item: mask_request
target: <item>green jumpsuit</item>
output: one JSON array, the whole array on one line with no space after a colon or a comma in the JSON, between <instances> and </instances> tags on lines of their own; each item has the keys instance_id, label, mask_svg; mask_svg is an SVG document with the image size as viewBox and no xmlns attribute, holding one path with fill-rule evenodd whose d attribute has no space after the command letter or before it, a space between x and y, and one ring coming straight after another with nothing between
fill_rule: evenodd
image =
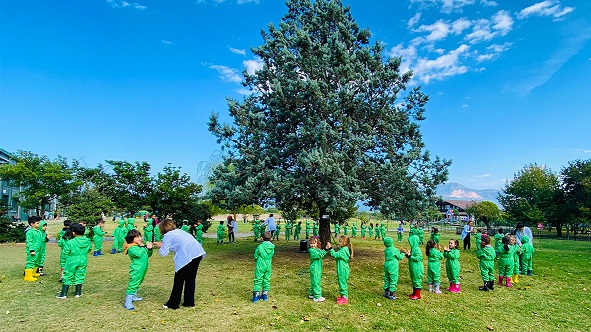
<instances>
[{"instance_id":1,"label":"green jumpsuit","mask_svg":"<svg viewBox=\"0 0 591 332\"><path fill-rule=\"evenodd\" d=\"M353 222L353 225L351 230L352 236L353 237L355 238L357 235L357 226L356 222Z\"/></svg>"},{"instance_id":2,"label":"green jumpsuit","mask_svg":"<svg viewBox=\"0 0 591 332\"><path fill-rule=\"evenodd\" d=\"M319 226L318 222L314 222L313 227L313 234L314 236L318 236L319 234Z\"/></svg>"},{"instance_id":3,"label":"green jumpsuit","mask_svg":"<svg viewBox=\"0 0 591 332\"><path fill-rule=\"evenodd\" d=\"M64 253L64 248L68 240L69 239L64 238L65 231L63 228L60 232L59 236L59 240L57 242L58 247L60 247L60 261L59 265L62 270L65 266L65 262L66 264L67 257Z\"/></svg>"},{"instance_id":4,"label":"green jumpsuit","mask_svg":"<svg viewBox=\"0 0 591 332\"><path fill-rule=\"evenodd\" d=\"M25 269L33 269L37 267L36 262L37 264L38 256L40 253L41 239L42 235L40 231L30 226L25 232L26 236L26 246L25 248L27 256L26 257L26 264ZM30 255L34 252L34 255Z\"/></svg>"},{"instance_id":5,"label":"green jumpsuit","mask_svg":"<svg viewBox=\"0 0 591 332\"><path fill-rule=\"evenodd\" d=\"M225 228L223 224L219 224L217 228L217 242L218 244L222 244L225 237Z\"/></svg>"},{"instance_id":6,"label":"green jumpsuit","mask_svg":"<svg viewBox=\"0 0 591 332\"><path fill-rule=\"evenodd\" d=\"M373 236L374 229L373 226L369 226L368 230L369 234L369 235L370 240Z\"/></svg>"},{"instance_id":7,"label":"green jumpsuit","mask_svg":"<svg viewBox=\"0 0 591 332\"><path fill-rule=\"evenodd\" d=\"M184 224L181 226L181 230L186 231L184 232L190 233L190 226L186 224Z\"/></svg>"},{"instance_id":8,"label":"green jumpsuit","mask_svg":"<svg viewBox=\"0 0 591 332\"><path fill-rule=\"evenodd\" d=\"M336 251L332 247L329 251L330 255L336 259L337 275L339 290L340 294L346 298L348 298L348 286L347 284L349 276L350 269L348 263L350 256L350 252L349 247L345 246Z\"/></svg>"},{"instance_id":9,"label":"green jumpsuit","mask_svg":"<svg viewBox=\"0 0 591 332\"><path fill-rule=\"evenodd\" d=\"M475 239L476 249L481 248L482 237L482 233L480 232L478 232L473 235Z\"/></svg>"},{"instance_id":10,"label":"green jumpsuit","mask_svg":"<svg viewBox=\"0 0 591 332\"><path fill-rule=\"evenodd\" d=\"M254 235L254 241L256 242L260 237L260 224L255 221L252 228Z\"/></svg>"},{"instance_id":11,"label":"green jumpsuit","mask_svg":"<svg viewBox=\"0 0 591 332\"><path fill-rule=\"evenodd\" d=\"M129 276L129 283L126 291L126 295L135 294L137 293L139 287L143 281L145 277L148 267L148 257L152 256L152 249L148 249L144 246L133 245L126 249L131 261Z\"/></svg>"},{"instance_id":12,"label":"green jumpsuit","mask_svg":"<svg viewBox=\"0 0 591 332\"><path fill-rule=\"evenodd\" d=\"M285 240L289 240L288 241L291 239L291 234L293 226L291 222L289 221L288 221L285 226Z\"/></svg>"},{"instance_id":13,"label":"green jumpsuit","mask_svg":"<svg viewBox=\"0 0 591 332\"><path fill-rule=\"evenodd\" d=\"M443 252L446 259L446 275L449 280L450 284L459 284L460 264L459 260L460 256L460 252L457 248L453 248L448 251Z\"/></svg>"},{"instance_id":14,"label":"green jumpsuit","mask_svg":"<svg viewBox=\"0 0 591 332\"><path fill-rule=\"evenodd\" d=\"M384 253L385 257L384 268L384 290L387 291L394 292L397 290L397 286L399 275L399 262L404 258L404 254L399 251L398 249L393 246L393 238L387 237L383 239L385 247Z\"/></svg>"},{"instance_id":15,"label":"green jumpsuit","mask_svg":"<svg viewBox=\"0 0 591 332\"><path fill-rule=\"evenodd\" d=\"M103 237L106 233L106 232L102 230L100 226L97 225L93 227L93 235L94 251L98 251L102 250L103 241Z\"/></svg>"},{"instance_id":16,"label":"green jumpsuit","mask_svg":"<svg viewBox=\"0 0 591 332\"><path fill-rule=\"evenodd\" d=\"M343 228L343 232L345 233L343 233L346 237L348 234L348 227L349 229L348 225L344 225Z\"/></svg>"},{"instance_id":17,"label":"green jumpsuit","mask_svg":"<svg viewBox=\"0 0 591 332\"><path fill-rule=\"evenodd\" d=\"M84 282L86 275L86 271L88 263L88 254L92 249L92 242L85 236L76 236L75 238L68 240L64 246L63 252L67 257L64 269L63 284L68 286L81 284Z\"/></svg>"},{"instance_id":18,"label":"green jumpsuit","mask_svg":"<svg viewBox=\"0 0 591 332\"><path fill-rule=\"evenodd\" d=\"M277 224L276 227L276 229L274 233L273 232L273 236L276 240L280 240L279 239L281 228L280 224Z\"/></svg>"},{"instance_id":19,"label":"green jumpsuit","mask_svg":"<svg viewBox=\"0 0 591 332\"><path fill-rule=\"evenodd\" d=\"M505 250L504 246L502 247L499 255L498 268L499 272L499 276L504 277L512 277L513 273L514 261L514 257L516 250L517 252L518 247L514 245L508 245L508 250Z\"/></svg>"},{"instance_id":20,"label":"green jumpsuit","mask_svg":"<svg viewBox=\"0 0 591 332\"><path fill-rule=\"evenodd\" d=\"M127 228L128 232L130 230L136 229L135 224L134 226L135 220L134 218L128 218L127 221Z\"/></svg>"},{"instance_id":21,"label":"green jumpsuit","mask_svg":"<svg viewBox=\"0 0 591 332\"><path fill-rule=\"evenodd\" d=\"M476 256L480 261L480 266L481 276L484 282L493 281L494 279L494 262L496 255L495 251L493 247L488 245L483 248L479 247L476 252Z\"/></svg>"},{"instance_id":22,"label":"green jumpsuit","mask_svg":"<svg viewBox=\"0 0 591 332\"><path fill-rule=\"evenodd\" d=\"M499 233L497 233L494 237L494 243L495 241L494 247L496 252L496 256L499 256L500 253L503 248L503 245L502 240L504 236L503 234Z\"/></svg>"},{"instance_id":23,"label":"green jumpsuit","mask_svg":"<svg viewBox=\"0 0 591 332\"><path fill-rule=\"evenodd\" d=\"M421 228L418 229L419 244L424 244L424 230Z\"/></svg>"},{"instance_id":24,"label":"green jumpsuit","mask_svg":"<svg viewBox=\"0 0 591 332\"><path fill-rule=\"evenodd\" d=\"M364 224L362 224L360 228L361 228L361 237L364 238L365 238L366 234L366 229L368 227Z\"/></svg>"},{"instance_id":25,"label":"green jumpsuit","mask_svg":"<svg viewBox=\"0 0 591 332\"><path fill-rule=\"evenodd\" d=\"M316 299L322 297L321 279L322 273L322 259L327 255L327 251L317 248L309 248L310 266L310 282L309 295L314 297Z\"/></svg>"},{"instance_id":26,"label":"green jumpsuit","mask_svg":"<svg viewBox=\"0 0 591 332\"><path fill-rule=\"evenodd\" d=\"M195 229L196 233L196 239L199 243L203 243L203 225L201 224L197 224Z\"/></svg>"},{"instance_id":27,"label":"green jumpsuit","mask_svg":"<svg viewBox=\"0 0 591 332\"><path fill-rule=\"evenodd\" d=\"M116 229L117 233L116 238L117 236L117 247L116 245L117 252L121 253L123 250L123 246L125 242L125 238L128 232L128 230L125 225L125 221L126 220L122 219L119 221L119 225Z\"/></svg>"},{"instance_id":28,"label":"green jumpsuit","mask_svg":"<svg viewBox=\"0 0 591 332\"><path fill-rule=\"evenodd\" d=\"M335 223L335 237L338 236L339 236L340 232L340 225L339 223Z\"/></svg>"},{"instance_id":29,"label":"green jumpsuit","mask_svg":"<svg viewBox=\"0 0 591 332\"><path fill-rule=\"evenodd\" d=\"M153 242L154 230L154 228L151 219L147 219L148 221L146 225L144 227L144 240L148 242Z\"/></svg>"},{"instance_id":30,"label":"green jumpsuit","mask_svg":"<svg viewBox=\"0 0 591 332\"><path fill-rule=\"evenodd\" d=\"M431 248L429 252L428 261L427 274L428 284L436 284L441 283L440 277L441 273L441 261L444 257L440 250L435 248Z\"/></svg>"},{"instance_id":31,"label":"green jumpsuit","mask_svg":"<svg viewBox=\"0 0 591 332\"><path fill-rule=\"evenodd\" d=\"M306 238L307 240L310 236L311 227L310 226L310 222L308 221L306 221L305 228L305 232Z\"/></svg>"},{"instance_id":32,"label":"green jumpsuit","mask_svg":"<svg viewBox=\"0 0 591 332\"><path fill-rule=\"evenodd\" d=\"M255 267L254 279L253 292L259 292L261 291L266 292L270 290L270 280L272 272L272 259L274 255L275 245L269 241L265 241L258 245L254 253Z\"/></svg>"},{"instance_id":33,"label":"green jumpsuit","mask_svg":"<svg viewBox=\"0 0 591 332\"><path fill-rule=\"evenodd\" d=\"M46 247L48 239L47 238L47 234L45 230L43 230L43 227L48 224L47 223L46 221L41 221L38 230L40 233L40 241L39 254L37 255L36 266L39 266L43 268L46 257Z\"/></svg>"},{"instance_id":34,"label":"green jumpsuit","mask_svg":"<svg viewBox=\"0 0 591 332\"><path fill-rule=\"evenodd\" d=\"M384 223L383 222L380 226L380 232L382 239L386 236L386 227Z\"/></svg>"},{"instance_id":35,"label":"green jumpsuit","mask_svg":"<svg viewBox=\"0 0 591 332\"><path fill-rule=\"evenodd\" d=\"M521 253L521 246L517 245L515 245L516 249L514 253L513 259L514 259L513 271L513 275L516 275L520 273L520 268L521 268L520 264L519 257Z\"/></svg>"},{"instance_id":36,"label":"green jumpsuit","mask_svg":"<svg viewBox=\"0 0 591 332\"><path fill-rule=\"evenodd\" d=\"M440 242L440 233L435 233L433 236L433 241L437 244L441 243Z\"/></svg>"},{"instance_id":37,"label":"green jumpsuit","mask_svg":"<svg viewBox=\"0 0 591 332\"><path fill-rule=\"evenodd\" d=\"M293 235L294 240L299 240L300 238L301 226L300 224L296 224L295 226L294 233L294 237Z\"/></svg>"},{"instance_id":38,"label":"green jumpsuit","mask_svg":"<svg viewBox=\"0 0 591 332\"><path fill-rule=\"evenodd\" d=\"M521 258L522 266L521 270L523 274L527 273L529 275L531 274L532 268L532 258L534 251L535 251L533 246L530 242L528 236L524 235L521 239L522 244L521 249Z\"/></svg>"},{"instance_id":39,"label":"green jumpsuit","mask_svg":"<svg viewBox=\"0 0 591 332\"><path fill-rule=\"evenodd\" d=\"M154 241L156 242L160 242L162 238L160 231L160 228L157 226L155 226L154 231Z\"/></svg>"},{"instance_id":40,"label":"green jumpsuit","mask_svg":"<svg viewBox=\"0 0 591 332\"><path fill-rule=\"evenodd\" d=\"M410 253L407 257L409 261L409 270L410 276L412 283L413 288L420 289L422 288L422 282L424 274L423 255L419 247L419 238L416 234L408 237L408 240L411 247Z\"/></svg>"}]
</instances>

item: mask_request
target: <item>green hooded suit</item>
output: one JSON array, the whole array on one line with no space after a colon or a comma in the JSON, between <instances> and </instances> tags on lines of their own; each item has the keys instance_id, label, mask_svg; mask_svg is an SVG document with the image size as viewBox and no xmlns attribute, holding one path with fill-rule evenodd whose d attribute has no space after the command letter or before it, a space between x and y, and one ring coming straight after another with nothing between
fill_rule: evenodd
<instances>
[{"instance_id":1,"label":"green hooded suit","mask_svg":"<svg viewBox=\"0 0 591 332\"><path fill-rule=\"evenodd\" d=\"M384 290L387 291L394 292L397 290L397 286L399 275L399 262L404 258L404 254L399 251L398 249L393 246L393 240L391 237L387 237L382 240L385 246L384 254L385 258L384 267Z\"/></svg>"},{"instance_id":2,"label":"green hooded suit","mask_svg":"<svg viewBox=\"0 0 591 332\"><path fill-rule=\"evenodd\" d=\"M148 259L152 254L152 249L148 249L144 246L132 245L127 250L127 254L129 255L131 262L130 266L129 283L126 291L126 295L135 294L137 293L138 289L145 277L148 267Z\"/></svg>"},{"instance_id":3,"label":"green hooded suit","mask_svg":"<svg viewBox=\"0 0 591 332\"><path fill-rule=\"evenodd\" d=\"M356 222L353 222L353 225L351 231L352 237L356 237L357 235L357 226Z\"/></svg>"},{"instance_id":4,"label":"green hooded suit","mask_svg":"<svg viewBox=\"0 0 591 332\"><path fill-rule=\"evenodd\" d=\"M272 260L274 253L275 245L269 241L265 241L258 245L254 253L255 267L253 292L266 291L270 291L270 280L272 272Z\"/></svg>"},{"instance_id":5,"label":"green hooded suit","mask_svg":"<svg viewBox=\"0 0 591 332\"><path fill-rule=\"evenodd\" d=\"M88 263L88 254L92 249L92 242L85 236L76 236L74 239L68 240L64 246L63 251L67 258L64 269L63 279L63 284L68 286L81 284L84 282L86 275L86 271Z\"/></svg>"},{"instance_id":6,"label":"green hooded suit","mask_svg":"<svg viewBox=\"0 0 591 332\"><path fill-rule=\"evenodd\" d=\"M196 235L196 239L199 243L203 243L203 224L200 224L198 223L195 228Z\"/></svg>"},{"instance_id":7,"label":"green hooded suit","mask_svg":"<svg viewBox=\"0 0 591 332\"><path fill-rule=\"evenodd\" d=\"M437 284L441 282L441 261L444 257L440 250L435 248L431 248L429 252L428 261L427 276L429 284Z\"/></svg>"},{"instance_id":8,"label":"green hooded suit","mask_svg":"<svg viewBox=\"0 0 591 332\"><path fill-rule=\"evenodd\" d=\"M424 274L423 255L419 247L419 238L416 234L411 236L409 236L408 240L411 247L410 251L410 255L406 255L409 261L409 270L413 288L422 289L422 282Z\"/></svg>"},{"instance_id":9,"label":"green hooded suit","mask_svg":"<svg viewBox=\"0 0 591 332\"><path fill-rule=\"evenodd\" d=\"M146 225L144 227L144 241L148 242L152 242L153 240L154 231L153 220L152 218L148 218L147 221Z\"/></svg>"},{"instance_id":10,"label":"green hooded suit","mask_svg":"<svg viewBox=\"0 0 591 332\"><path fill-rule=\"evenodd\" d=\"M456 248L452 248L451 250L445 251L443 255L446 259L446 275L449 280L450 284L459 284L460 264L459 260L460 256L460 251Z\"/></svg>"},{"instance_id":11,"label":"green hooded suit","mask_svg":"<svg viewBox=\"0 0 591 332\"><path fill-rule=\"evenodd\" d=\"M117 252L121 253L123 250L123 245L125 241L125 238L128 232L128 230L125 225L125 221L126 220L123 219L119 220L119 226L115 229L114 234L114 242L113 246L117 249ZM115 240L116 237L116 242Z\"/></svg>"},{"instance_id":12,"label":"green hooded suit","mask_svg":"<svg viewBox=\"0 0 591 332\"><path fill-rule=\"evenodd\" d=\"M103 237L106 233L107 232L103 231L99 225L97 225L93 227L93 236L94 250L97 251L102 250L103 241Z\"/></svg>"},{"instance_id":13,"label":"green hooded suit","mask_svg":"<svg viewBox=\"0 0 591 332\"><path fill-rule=\"evenodd\" d=\"M522 273L527 273L532 270L532 260L533 252L535 251L533 246L530 242L528 236L524 235L521 239L522 244L521 249Z\"/></svg>"},{"instance_id":14,"label":"green hooded suit","mask_svg":"<svg viewBox=\"0 0 591 332\"><path fill-rule=\"evenodd\" d=\"M350 256L350 252L349 247L345 246L336 251L332 247L329 251L330 255L336 259L337 275L339 290L340 294L348 299L348 287L347 283L349 276L350 269L348 263Z\"/></svg>"},{"instance_id":15,"label":"green hooded suit","mask_svg":"<svg viewBox=\"0 0 591 332\"><path fill-rule=\"evenodd\" d=\"M514 256L518 249L517 245L507 245L508 249L505 249L505 246L502 247L499 256L498 266L499 272L499 276L506 277L512 277L515 260Z\"/></svg>"},{"instance_id":16,"label":"green hooded suit","mask_svg":"<svg viewBox=\"0 0 591 332\"><path fill-rule=\"evenodd\" d=\"M496 253L493 247L488 245L484 247L479 247L476 252L476 256L480 261L480 266L481 276L484 282L493 281L494 279L494 264Z\"/></svg>"},{"instance_id":17,"label":"green hooded suit","mask_svg":"<svg viewBox=\"0 0 591 332\"><path fill-rule=\"evenodd\" d=\"M41 231L30 226L25 232L26 238L26 253L27 255L26 260L26 264L25 269L33 269L37 267L38 256L40 256L42 235ZM30 255L34 252L34 255Z\"/></svg>"},{"instance_id":18,"label":"green hooded suit","mask_svg":"<svg viewBox=\"0 0 591 332\"><path fill-rule=\"evenodd\" d=\"M314 297L316 299L322 297L321 279L322 273L322 259L327 255L327 251L317 248L309 248L310 266L310 284L309 295Z\"/></svg>"},{"instance_id":19,"label":"green hooded suit","mask_svg":"<svg viewBox=\"0 0 591 332\"><path fill-rule=\"evenodd\" d=\"M40 222L40 226L38 230L40 233L40 243L39 254L36 261L36 265L39 266L43 267L46 257L46 252L47 238L47 234L45 230L42 228L48 223L44 220Z\"/></svg>"}]
</instances>

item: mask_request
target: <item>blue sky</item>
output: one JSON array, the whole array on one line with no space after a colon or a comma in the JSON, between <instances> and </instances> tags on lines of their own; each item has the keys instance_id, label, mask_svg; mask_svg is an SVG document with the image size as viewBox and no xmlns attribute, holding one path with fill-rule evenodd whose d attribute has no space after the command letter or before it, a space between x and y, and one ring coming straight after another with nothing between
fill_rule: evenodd
<instances>
[{"instance_id":1,"label":"blue sky","mask_svg":"<svg viewBox=\"0 0 591 332\"><path fill-rule=\"evenodd\" d=\"M226 97L243 98L240 82L242 68L253 71L261 65L249 48L261 44L260 30L272 22L277 25L287 9L281 0L202 0L138 1L104 0L70 1L0 1L0 147L12 152L26 150L54 158L59 155L82 160L90 167L107 159L150 162L156 172L169 162L198 179L200 162L206 161L219 149L206 125L210 112L218 112L227 120ZM385 43L387 55L403 56L403 67L414 71L413 85L420 84L430 96L422 132L428 149L434 154L453 160L449 179L475 189L501 188L505 180L529 163L545 164L557 172L571 160L591 158L591 113L588 106L591 87L591 1L557 0L400 0L343 0L361 27L369 27L375 39Z\"/></svg>"}]
</instances>

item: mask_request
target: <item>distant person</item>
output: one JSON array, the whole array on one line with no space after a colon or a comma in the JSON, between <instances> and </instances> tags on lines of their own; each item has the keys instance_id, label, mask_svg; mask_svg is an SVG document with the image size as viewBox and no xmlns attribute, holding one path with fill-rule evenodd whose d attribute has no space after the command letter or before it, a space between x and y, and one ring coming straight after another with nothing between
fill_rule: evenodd
<instances>
[{"instance_id":1,"label":"distant person","mask_svg":"<svg viewBox=\"0 0 591 332\"><path fill-rule=\"evenodd\" d=\"M463 246L464 250L469 249L471 249L471 245L470 240L471 234L473 231L472 221L467 221L469 222L465 225L461 234L461 238L463 242Z\"/></svg>"},{"instance_id":2,"label":"distant person","mask_svg":"<svg viewBox=\"0 0 591 332\"><path fill-rule=\"evenodd\" d=\"M275 220L273 216L273 214L270 214L268 218L265 221L264 225L266 225L267 231L269 231L273 237L274 234L276 230L276 225Z\"/></svg>"},{"instance_id":3,"label":"distant person","mask_svg":"<svg viewBox=\"0 0 591 332\"><path fill-rule=\"evenodd\" d=\"M216 237L217 242L215 243L219 244L223 244L223 242L225 235L225 231L224 222L222 219L219 223L219 224L217 227L217 233L216 231L217 239Z\"/></svg>"},{"instance_id":4,"label":"distant person","mask_svg":"<svg viewBox=\"0 0 591 332\"><path fill-rule=\"evenodd\" d=\"M226 224L228 232L228 239L229 243L234 243L235 241L235 232L237 228L237 226L233 218L231 215L227 217L227 224Z\"/></svg>"},{"instance_id":5,"label":"distant person","mask_svg":"<svg viewBox=\"0 0 591 332\"><path fill-rule=\"evenodd\" d=\"M97 219L96 224L93 228L93 237L94 249L93 256L99 256L103 255L102 250L103 242L103 238L106 233L104 230L104 219L101 218Z\"/></svg>"},{"instance_id":6,"label":"distant person","mask_svg":"<svg viewBox=\"0 0 591 332\"><path fill-rule=\"evenodd\" d=\"M397 289L397 285L399 277L399 262L404 258L404 254L394 247L393 243L393 239L390 237L384 237L383 242L385 247L384 254L385 258L384 265L384 297L393 300L397 299L395 293Z\"/></svg>"},{"instance_id":7,"label":"distant person","mask_svg":"<svg viewBox=\"0 0 591 332\"><path fill-rule=\"evenodd\" d=\"M479 287L478 290L485 291L494 290L494 264L496 256L495 250L490 244L492 239L487 235L483 235L481 238L480 246L477 248L476 255L480 262L481 277L483 281L483 286Z\"/></svg>"},{"instance_id":8,"label":"distant person","mask_svg":"<svg viewBox=\"0 0 591 332\"><path fill-rule=\"evenodd\" d=\"M459 260L460 256L459 247L459 243L457 239L449 239L449 247L444 247L444 256L446 259L446 274L450 283L449 289L448 287L447 290L453 293L460 293L460 284L459 280L460 270L460 264Z\"/></svg>"},{"instance_id":9,"label":"distant person","mask_svg":"<svg viewBox=\"0 0 591 332\"><path fill-rule=\"evenodd\" d=\"M28 217L28 223L29 227L25 230L26 240L26 261L25 270L24 281L35 282L40 275L36 273L36 267L37 256L40 252L41 240L42 233L38 230L40 226L40 218L35 216Z\"/></svg>"},{"instance_id":10,"label":"distant person","mask_svg":"<svg viewBox=\"0 0 591 332\"><path fill-rule=\"evenodd\" d=\"M140 301L144 299L137 296L138 289L145 277L148 267L148 257L152 256L152 243L148 242L144 245L141 233L137 230L130 230L125 238L126 242L124 252L131 260L129 271L129 281L125 297L124 308L128 310L133 310L134 308L133 302Z\"/></svg>"},{"instance_id":11,"label":"distant person","mask_svg":"<svg viewBox=\"0 0 591 332\"><path fill-rule=\"evenodd\" d=\"M86 228L83 224L78 223L74 223L69 226L74 236L74 237L66 242L63 251L67 258L64 269L64 274L62 280L63 283L61 293L56 297L59 299L66 299L68 290L71 285L75 285L75 297L78 298L82 295L82 285L85 280L88 262L88 254L92 249L92 243L89 238L85 236Z\"/></svg>"}]
</instances>

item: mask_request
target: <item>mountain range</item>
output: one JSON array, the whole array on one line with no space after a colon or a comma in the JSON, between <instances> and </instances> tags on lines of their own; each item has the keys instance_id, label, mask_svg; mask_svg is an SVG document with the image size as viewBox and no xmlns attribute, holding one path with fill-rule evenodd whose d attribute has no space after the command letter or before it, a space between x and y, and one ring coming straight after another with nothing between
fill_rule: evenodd
<instances>
[{"instance_id":1,"label":"mountain range","mask_svg":"<svg viewBox=\"0 0 591 332\"><path fill-rule=\"evenodd\" d=\"M499 206L498 196L501 191L494 189L483 189L481 190L468 188L459 183L451 182L437 186L437 195L441 196L445 200L461 200L490 201L494 203Z\"/></svg>"}]
</instances>

